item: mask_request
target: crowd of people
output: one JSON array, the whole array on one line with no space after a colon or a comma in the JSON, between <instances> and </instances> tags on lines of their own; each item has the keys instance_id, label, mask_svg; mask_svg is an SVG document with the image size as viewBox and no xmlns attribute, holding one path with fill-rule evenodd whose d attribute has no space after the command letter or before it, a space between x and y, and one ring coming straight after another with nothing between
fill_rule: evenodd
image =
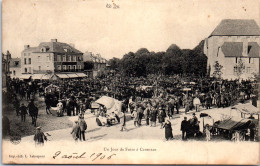
<instances>
[{"instance_id":1,"label":"crowd of people","mask_svg":"<svg viewBox=\"0 0 260 166\"><path fill-rule=\"evenodd\" d=\"M57 116L71 116L84 115L85 111L92 108L92 103L102 95L110 96L122 102L122 111L131 113L135 126L139 128L142 124L142 119L145 118L145 124L152 127L156 126L156 122L160 123L160 128L167 130L167 139L171 138L169 130L171 130L169 119L173 118L174 114L179 114L181 108L185 108L185 114L192 110L200 111L202 108L207 109L214 107L227 107L249 99L258 100L257 86L257 82L248 80L244 81L234 80L219 80L212 78L205 77L201 78L197 77L181 77L177 75L171 76L163 76L151 75L147 77L123 77L119 75L108 75L101 78L66 79L57 81L45 80L28 80L10 79L8 83L7 91L3 93L3 102L11 102L14 106L17 116L21 116L21 121L25 121L28 113L32 118L32 124L36 126L38 110L34 103L35 98L35 94L39 94L40 96L44 96L44 100L46 105L46 113L50 114L54 106L57 110ZM193 119L190 123L193 125L188 125L183 122L181 129L183 133L183 140L188 126L197 127L199 122ZM72 133L76 134L77 138L85 137L78 129L73 129ZM29 105L21 104L20 100L27 100Z\"/></svg>"}]
</instances>

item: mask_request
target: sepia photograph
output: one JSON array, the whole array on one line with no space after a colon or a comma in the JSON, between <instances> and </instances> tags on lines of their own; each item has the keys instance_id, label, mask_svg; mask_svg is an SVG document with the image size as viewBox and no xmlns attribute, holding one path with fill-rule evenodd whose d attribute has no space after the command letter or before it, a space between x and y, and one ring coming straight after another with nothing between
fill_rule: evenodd
<instances>
[{"instance_id":1,"label":"sepia photograph","mask_svg":"<svg viewBox=\"0 0 260 166\"><path fill-rule=\"evenodd\" d=\"M2 164L221 164L256 165L260 164L259 124L260 106L259 92L260 70L260 0L254 0L95 0L3 0L2 7Z\"/></svg>"}]
</instances>

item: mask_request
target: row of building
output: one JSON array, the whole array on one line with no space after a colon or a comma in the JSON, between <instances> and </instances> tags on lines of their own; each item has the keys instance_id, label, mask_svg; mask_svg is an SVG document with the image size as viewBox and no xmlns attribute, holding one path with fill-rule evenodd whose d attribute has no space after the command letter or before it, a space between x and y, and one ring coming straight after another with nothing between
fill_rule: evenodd
<instances>
[{"instance_id":1,"label":"row of building","mask_svg":"<svg viewBox=\"0 0 260 166\"><path fill-rule=\"evenodd\" d=\"M30 45L25 45L24 49L21 53L21 58L10 58L10 78L21 78L25 79L32 76L48 74L49 75L58 74L56 75L69 74L82 73L81 75L85 74L91 77L94 77L101 74L105 73L109 68L109 66L106 59L102 58L100 54L96 54L96 55L91 52L82 53L82 52L74 48L74 46L70 44L60 42L56 39L51 39L51 42L44 42L40 43L38 47L30 47Z\"/></svg>"}]
</instances>

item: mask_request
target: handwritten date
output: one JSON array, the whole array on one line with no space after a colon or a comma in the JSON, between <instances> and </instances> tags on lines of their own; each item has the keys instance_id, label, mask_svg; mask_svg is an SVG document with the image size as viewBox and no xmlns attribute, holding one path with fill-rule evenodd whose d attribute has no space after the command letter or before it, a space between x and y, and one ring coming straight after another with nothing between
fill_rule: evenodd
<instances>
[{"instance_id":1,"label":"handwritten date","mask_svg":"<svg viewBox=\"0 0 260 166\"><path fill-rule=\"evenodd\" d=\"M116 156L116 154L112 154L108 155L103 153L93 153L89 156L86 156L86 152L80 153L63 154L62 153L61 151L57 151L53 156L54 159L60 158L67 159L79 159L88 158L92 160L92 161L99 160L97 159L102 160L109 160L114 156Z\"/></svg>"}]
</instances>

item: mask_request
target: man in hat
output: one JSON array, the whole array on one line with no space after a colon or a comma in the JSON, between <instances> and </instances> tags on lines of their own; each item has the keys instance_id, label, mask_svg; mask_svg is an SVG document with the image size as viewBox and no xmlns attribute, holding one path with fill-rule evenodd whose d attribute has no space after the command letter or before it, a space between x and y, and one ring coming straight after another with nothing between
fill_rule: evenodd
<instances>
[{"instance_id":1,"label":"man in hat","mask_svg":"<svg viewBox=\"0 0 260 166\"><path fill-rule=\"evenodd\" d=\"M187 135L188 124L187 117L184 117L184 119L181 123L181 129L180 129L182 132L182 140L186 140L187 139L186 135Z\"/></svg>"},{"instance_id":2,"label":"man in hat","mask_svg":"<svg viewBox=\"0 0 260 166\"><path fill-rule=\"evenodd\" d=\"M35 145L40 145L41 147L44 143L44 140L47 141L47 138L41 130L41 127L40 126L36 128L36 134L34 136Z\"/></svg>"},{"instance_id":3,"label":"man in hat","mask_svg":"<svg viewBox=\"0 0 260 166\"><path fill-rule=\"evenodd\" d=\"M198 122L198 118L197 118L195 113L191 114L193 115L192 120L191 118L192 126L195 126Z\"/></svg>"},{"instance_id":4,"label":"man in hat","mask_svg":"<svg viewBox=\"0 0 260 166\"><path fill-rule=\"evenodd\" d=\"M85 132L87 129L87 125L86 121L85 121L83 116L79 116L79 121L78 119L80 129L79 134L79 135L80 142L82 138L84 142L85 140Z\"/></svg>"},{"instance_id":5,"label":"man in hat","mask_svg":"<svg viewBox=\"0 0 260 166\"><path fill-rule=\"evenodd\" d=\"M23 102L20 108L19 108L21 112L21 121L24 122L25 122L26 118L27 110L26 106L24 106Z\"/></svg>"}]
</instances>

